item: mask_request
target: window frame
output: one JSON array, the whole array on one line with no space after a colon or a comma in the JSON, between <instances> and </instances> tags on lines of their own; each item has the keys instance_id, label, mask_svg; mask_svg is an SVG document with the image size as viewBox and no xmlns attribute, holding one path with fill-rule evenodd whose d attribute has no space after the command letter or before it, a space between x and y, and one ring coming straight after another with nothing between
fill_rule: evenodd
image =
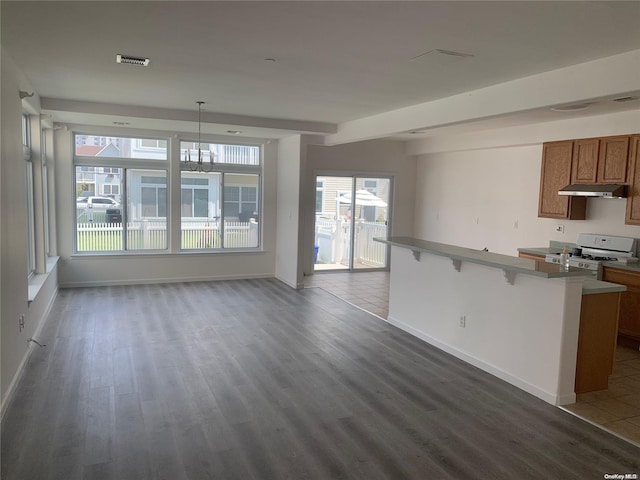
<instances>
[{"instance_id":1,"label":"window frame","mask_svg":"<svg viewBox=\"0 0 640 480\"><path fill-rule=\"evenodd\" d=\"M154 172L163 171L167 182L166 188L170 188L171 162L171 139L163 136L153 137L142 137L138 135L126 135L120 134L114 135L73 131L72 136L72 182L74 207L73 236L73 254L82 256L93 255L132 255L166 253L170 253L170 232L169 199L167 198L167 209L164 249L130 249L128 245L128 210L129 194L127 185L128 181L129 170ZM122 248L117 250L78 250L78 231L76 195L78 169L84 173L88 173L108 175L115 174L113 169L120 169L121 174L119 193L120 200L116 199L120 205L123 229L122 234ZM167 159L153 159L146 157L119 157L80 155L76 154L77 143L76 136L82 136L116 138L136 140L142 138L155 138L167 141ZM106 196L98 192L94 189L94 196Z\"/></svg>"},{"instance_id":2,"label":"window frame","mask_svg":"<svg viewBox=\"0 0 640 480\"><path fill-rule=\"evenodd\" d=\"M250 142L228 142L203 140L201 144L235 147L252 147L257 149L257 160L256 164L213 162L211 173L220 173L219 194L219 202L220 208L219 223L220 247L202 248L195 249L183 248L182 241L179 247L180 252L191 253L215 253L253 251L261 251L263 243L263 222L259 220L257 226L257 246L241 247L225 247L225 224L227 220L224 213L225 195L225 174L253 175L257 176L256 189L256 199L258 218L263 219L263 205L264 149L261 144ZM183 160L185 149L183 143L197 145L198 142L190 138L180 138L178 145L178 152L180 152L180 180L182 189L182 173L192 172ZM180 211L180 235L182 239L182 216ZM205 167L209 168L209 164L205 157ZM191 157L192 161L196 158L192 152ZM217 214L212 216L217 219Z\"/></svg>"},{"instance_id":3,"label":"window frame","mask_svg":"<svg viewBox=\"0 0 640 480\"><path fill-rule=\"evenodd\" d=\"M171 157L171 138L160 135L156 136L128 134L119 134L113 135L89 133L77 131L72 132L73 140L73 145L72 156L75 165L76 159L83 159L81 163L84 165L91 165L86 163L85 159L125 160L123 161L138 160L143 160L148 164L154 162L162 162L166 165L162 168L168 169ZM106 155L102 156L94 155L85 155L77 153L78 147L85 145L92 145L88 143L78 144L77 136L123 140L130 140L130 148L137 151L150 154L150 156L125 157L121 156L115 157ZM166 141L166 148L139 147L140 140L151 140ZM109 168L114 168L110 164L94 164L98 167ZM154 158L153 155L164 151L164 158ZM93 146L100 146L105 148L110 144L101 142L97 145L93 144ZM116 147L120 149L116 144L112 144Z\"/></svg>"},{"instance_id":4,"label":"window frame","mask_svg":"<svg viewBox=\"0 0 640 480\"><path fill-rule=\"evenodd\" d=\"M326 191L326 179L320 179L316 178L316 185L315 210L316 214L320 214L324 212L325 199ZM318 210L318 193L320 193L320 210Z\"/></svg>"},{"instance_id":5,"label":"window frame","mask_svg":"<svg viewBox=\"0 0 640 480\"><path fill-rule=\"evenodd\" d=\"M22 136L23 158L25 165L25 190L27 233L27 278L30 279L36 274L37 265L36 250L36 230L35 197L34 164L32 154L32 134L31 115L23 112L22 117Z\"/></svg>"},{"instance_id":6,"label":"window frame","mask_svg":"<svg viewBox=\"0 0 640 480\"><path fill-rule=\"evenodd\" d=\"M263 192L264 172L264 143L257 140L230 142L224 137L207 143L240 147L253 147L248 155L249 161L256 164L228 163L214 163L213 173L219 173L221 181L213 190L213 195L219 197L219 206L212 206L211 189L208 202L209 215L217 216L220 223L219 235L224 239L224 174L255 175L255 202L250 202L258 210L257 225L253 223L249 241L240 242L241 247L229 247L223 243L213 248L183 248L183 231L181 206L183 172L190 173L180 155L182 142L195 143L192 137L182 137L172 132L160 132L154 136L136 131L128 133L106 129L102 131L80 129L71 132L72 182L74 207L75 213L76 185L77 167L83 167L84 173L111 172L112 168L122 168L122 179L118 201L122 210L122 216L125 223L132 207L137 210L137 206L130 205L132 198L130 189L140 187L138 202L142 202L142 188L145 184L138 185L139 181L129 179L129 170L137 170L138 175L146 176L145 171L162 171L166 177L166 185L152 185L156 190L156 197L161 198L158 193L158 187L166 188L166 216L161 218L166 221L166 249L129 249L124 231L122 246L119 250L104 250L94 251L78 250L77 214L72 224L73 234L73 255L84 256L108 256L198 254L250 252L263 252L263 228L262 223L264 204ZM105 156L77 155L78 135L94 137L103 143L100 137L111 138L128 138L132 139L153 138L167 141L167 159L155 159L147 157L142 150L131 150L131 156L135 158ZM93 196L108 196L99 192L99 187L94 183ZM236 239L232 239L227 245L234 245ZM88 179L83 177L84 183L91 183ZM238 221L236 217L230 222ZM130 180L134 185L127 184Z\"/></svg>"}]
</instances>

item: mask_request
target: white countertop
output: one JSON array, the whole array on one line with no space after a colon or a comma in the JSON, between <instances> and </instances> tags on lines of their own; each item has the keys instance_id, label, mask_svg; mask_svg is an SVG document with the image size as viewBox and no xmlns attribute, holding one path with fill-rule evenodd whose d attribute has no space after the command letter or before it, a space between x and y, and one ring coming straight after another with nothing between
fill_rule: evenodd
<instances>
[{"instance_id":1,"label":"white countertop","mask_svg":"<svg viewBox=\"0 0 640 480\"><path fill-rule=\"evenodd\" d=\"M414 252L420 252L447 257L457 261L476 263L490 267L502 269L507 272L513 272L547 278L578 277L586 277L592 275L587 270L570 267L567 271L558 265L529 259L494 253L462 247L423 240L411 237L392 237L388 239L378 238L373 240L390 245L409 249Z\"/></svg>"}]
</instances>

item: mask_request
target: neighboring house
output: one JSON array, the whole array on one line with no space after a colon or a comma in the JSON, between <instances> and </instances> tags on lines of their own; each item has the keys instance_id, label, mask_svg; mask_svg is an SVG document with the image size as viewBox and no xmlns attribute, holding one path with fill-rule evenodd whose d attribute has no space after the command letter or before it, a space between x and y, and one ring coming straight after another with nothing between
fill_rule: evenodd
<instances>
[{"instance_id":1,"label":"neighboring house","mask_svg":"<svg viewBox=\"0 0 640 480\"><path fill-rule=\"evenodd\" d=\"M346 218L350 216L350 204L337 201L340 197L350 193L352 186L352 177L344 177L318 176L316 179L316 214L324 217L335 218L337 209L339 209L339 216ZM355 186L355 190L366 190L388 203L390 182L386 179L368 178L356 177ZM368 221L385 221L388 207L364 206L356 205L355 218L362 218Z\"/></svg>"},{"instance_id":2,"label":"neighboring house","mask_svg":"<svg viewBox=\"0 0 640 480\"><path fill-rule=\"evenodd\" d=\"M257 220L259 207L258 203L259 179L256 175L226 174L224 192L221 192L221 176L217 174L206 175L184 171L181 177L181 214L183 218L219 219L222 211L221 194L224 193L225 218L245 222L252 218ZM167 193L166 176L162 173L153 174L147 170L130 169L128 180L128 220L166 218ZM76 155L92 157L166 159L166 141L154 139L137 139L76 135ZM76 196L98 195L112 198L121 204L122 178L121 168L86 166L79 166L76 171ZM215 163L243 164L252 165L259 163L259 151L255 147L240 145L202 144L205 163L213 155ZM197 158L197 142L182 142L183 152L182 157L188 154L193 161Z\"/></svg>"},{"instance_id":3,"label":"neighboring house","mask_svg":"<svg viewBox=\"0 0 640 480\"><path fill-rule=\"evenodd\" d=\"M121 186L120 169L105 167L81 166L76 173L76 196L103 196L111 198L120 203ZM103 145L90 145L86 144L76 146L76 154L79 155L93 157L120 157L120 149L112 143Z\"/></svg>"}]
</instances>

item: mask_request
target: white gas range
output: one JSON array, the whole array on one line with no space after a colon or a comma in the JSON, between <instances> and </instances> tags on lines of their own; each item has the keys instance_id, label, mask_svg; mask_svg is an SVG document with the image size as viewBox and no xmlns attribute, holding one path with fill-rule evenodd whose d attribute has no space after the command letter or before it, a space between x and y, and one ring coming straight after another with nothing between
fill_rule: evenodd
<instances>
[{"instance_id":1,"label":"white gas range","mask_svg":"<svg viewBox=\"0 0 640 480\"><path fill-rule=\"evenodd\" d=\"M579 234L578 239L576 243L578 248L569 249L569 255L568 263L570 267L583 268L591 271L597 279L601 279L602 275L602 263L606 261L617 261L624 258L631 258L636 256L637 242L635 238L593 234ZM563 264L561 254L548 254L545 258L545 262Z\"/></svg>"}]
</instances>

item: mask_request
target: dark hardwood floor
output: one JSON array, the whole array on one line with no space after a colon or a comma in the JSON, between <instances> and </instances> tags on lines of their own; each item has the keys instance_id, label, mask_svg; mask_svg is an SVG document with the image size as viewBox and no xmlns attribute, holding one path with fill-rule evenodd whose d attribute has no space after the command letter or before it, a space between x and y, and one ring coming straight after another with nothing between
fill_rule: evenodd
<instances>
[{"instance_id":1,"label":"dark hardwood floor","mask_svg":"<svg viewBox=\"0 0 640 480\"><path fill-rule=\"evenodd\" d=\"M432 347L318 288L296 291L275 280L242 281L72 289L61 290L39 339L47 347L35 348L2 423L2 480L266 479L601 479L605 473L640 473L640 449Z\"/></svg>"}]
</instances>

